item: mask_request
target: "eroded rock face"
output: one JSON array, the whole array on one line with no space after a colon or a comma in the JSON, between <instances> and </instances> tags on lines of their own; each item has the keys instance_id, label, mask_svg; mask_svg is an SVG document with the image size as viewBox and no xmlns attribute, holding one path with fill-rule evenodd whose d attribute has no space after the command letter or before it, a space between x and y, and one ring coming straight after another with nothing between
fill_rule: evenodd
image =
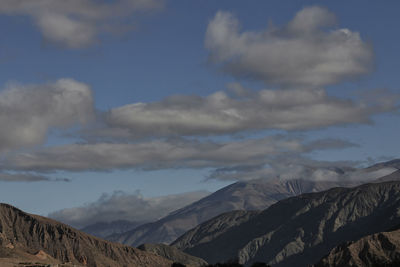
<instances>
[{"instance_id":1,"label":"eroded rock face","mask_svg":"<svg viewBox=\"0 0 400 267\"><path fill-rule=\"evenodd\" d=\"M223 234L212 234L216 237L204 242L195 243L195 240L205 240L198 236L184 242L191 245L182 247L186 253L203 258L210 263L222 262L232 259L238 259L240 263L248 265L256 261L265 262L273 266L306 266L317 261L336 246L345 241L358 239L364 236L386 230L400 224L400 182L386 182L382 183L368 184L352 188L335 188L324 192L305 194L280 201L267 209L243 222L223 230ZM197 229L206 228L203 224ZM206 230L206 235L210 236Z\"/></svg>"},{"instance_id":2,"label":"eroded rock face","mask_svg":"<svg viewBox=\"0 0 400 267\"><path fill-rule=\"evenodd\" d=\"M348 266L387 266L400 266L400 230L389 232L383 232L367 236L356 241L344 243L334 248L328 255L324 257L316 264L312 267L325 267Z\"/></svg>"},{"instance_id":3,"label":"eroded rock face","mask_svg":"<svg viewBox=\"0 0 400 267\"><path fill-rule=\"evenodd\" d=\"M207 262L200 258L192 256L183 252L176 248L168 245L162 244L144 244L138 247L138 248L144 251L150 252L168 259L174 262L180 263L185 265L189 267L197 267L206 266Z\"/></svg>"},{"instance_id":4,"label":"eroded rock face","mask_svg":"<svg viewBox=\"0 0 400 267\"><path fill-rule=\"evenodd\" d=\"M153 254L147 253L131 247L113 243L96 238L74 229L64 224L40 216L28 214L7 204L0 204L0 243L1 247L11 247L15 250L26 252L33 255L39 252L42 255L49 255L53 258L63 262L69 262L80 265L101 267L102 266L150 266L170 266L171 262L168 260Z\"/></svg>"}]
</instances>

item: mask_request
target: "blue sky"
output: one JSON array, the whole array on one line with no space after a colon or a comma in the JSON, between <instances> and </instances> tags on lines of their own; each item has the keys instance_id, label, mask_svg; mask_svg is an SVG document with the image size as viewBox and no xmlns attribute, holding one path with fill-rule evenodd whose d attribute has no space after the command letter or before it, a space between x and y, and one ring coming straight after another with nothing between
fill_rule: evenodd
<instances>
[{"instance_id":1,"label":"blue sky","mask_svg":"<svg viewBox=\"0 0 400 267\"><path fill-rule=\"evenodd\" d=\"M146 199L195 191L213 191L237 180L274 177L283 169L278 163L284 161L287 166L295 166L287 175L300 175L304 165L322 169L349 160L354 167L399 157L398 133L400 129L398 107L400 62L397 57L400 38L397 32L400 22L398 1L297 1L191 1L133 0L96 2L92 0L65 2L59 6L47 0L37 1L35 5L26 0L16 4L11 1L0 2L0 31L4 32L0 44L0 120L3 124L0 134L1 173L0 200L30 212L46 215L50 212L96 202L104 192L110 196L118 190ZM303 46L315 47L315 55ZM58 181L66 177L70 182ZM281 47L272 44L281 42Z\"/></svg>"}]
</instances>

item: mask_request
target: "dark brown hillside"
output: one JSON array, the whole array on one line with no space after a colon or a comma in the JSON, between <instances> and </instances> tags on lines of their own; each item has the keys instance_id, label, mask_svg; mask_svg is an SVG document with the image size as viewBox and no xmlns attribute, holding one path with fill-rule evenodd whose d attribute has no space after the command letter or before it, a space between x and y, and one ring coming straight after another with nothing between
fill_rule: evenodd
<instances>
[{"instance_id":1,"label":"dark brown hillside","mask_svg":"<svg viewBox=\"0 0 400 267\"><path fill-rule=\"evenodd\" d=\"M356 241L347 242L340 245L331 250L331 252L320 260L314 267L358 266L370 266L383 267L400 266L400 230L396 230L391 232L384 232L378 233L364 237Z\"/></svg>"},{"instance_id":2,"label":"dark brown hillside","mask_svg":"<svg viewBox=\"0 0 400 267\"><path fill-rule=\"evenodd\" d=\"M170 266L172 262L161 257L130 247L106 241L86 234L63 224L50 219L35 215L28 214L14 207L7 204L0 204L0 246L10 253L15 254L23 252L31 254L35 254L39 252L46 254L63 263L69 262L75 264L100 267L140 266ZM12 253L14 250L18 253Z\"/></svg>"}]
</instances>

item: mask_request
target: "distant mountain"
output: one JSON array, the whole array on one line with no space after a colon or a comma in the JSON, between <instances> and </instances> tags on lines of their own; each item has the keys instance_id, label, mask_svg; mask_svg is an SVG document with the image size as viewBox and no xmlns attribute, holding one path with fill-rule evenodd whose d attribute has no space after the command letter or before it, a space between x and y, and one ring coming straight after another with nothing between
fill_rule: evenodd
<instances>
[{"instance_id":1,"label":"distant mountain","mask_svg":"<svg viewBox=\"0 0 400 267\"><path fill-rule=\"evenodd\" d=\"M238 182L223 188L208 196L196 202L176 211L169 215L155 222L142 225L128 232L117 234L107 237L108 240L114 241L133 246L137 246L144 243L170 243L187 231L201 223L223 213L234 210L260 210L266 208L280 200L293 196L308 192L316 192L339 186L351 186L358 185L360 182L346 182L312 181L300 179L286 180L274 179L276 180L259 180L247 182Z\"/></svg>"},{"instance_id":2,"label":"distant mountain","mask_svg":"<svg viewBox=\"0 0 400 267\"><path fill-rule=\"evenodd\" d=\"M180 263L191 267L200 267L208 265L207 262L200 258L189 255L174 247L168 245L162 244L143 244L138 247L138 249L148 252L161 256L174 262Z\"/></svg>"},{"instance_id":3,"label":"distant mountain","mask_svg":"<svg viewBox=\"0 0 400 267\"><path fill-rule=\"evenodd\" d=\"M399 170L400 168L400 159L394 159L392 160L375 164L370 167L366 168L372 170L387 168L394 168Z\"/></svg>"},{"instance_id":4,"label":"distant mountain","mask_svg":"<svg viewBox=\"0 0 400 267\"><path fill-rule=\"evenodd\" d=\"M223 262L236 259L241 263L247 265L258 261L281 267L300 266L306 266L316 262L336 246L345 241L356 240L365 236L392 228L400 224L400 181L367 184L352 188L334 188L324 192L305 194L280 201L258 214L252 215L243 212L240 216L248 216L248 220L244 219L231 227L222 227L222 233L214 232L210 226L228 224L232 222L229 215L222 215L199 226L179 238L174 244L188 254L203 258L210 263Z\"/></svg>"},{"instance_id":5,"label":"distant mountain","mask_svg":"<svg viewBox=\"0 0 400 267\"><path fill-rule=\"evenodd\" d=\"M29 214L7 204L0 204L0 253L2 257L0 261L1 266L6 266L15 262L15 265L24 266L16 262L28 260L35 262L68 263L80 266L99 267L144 266L152 267L155 266L170 266L171 262L165 258L130 247L106 241L86 234L66 225L44 217Z\"/></svg>"},{"instance_id":6,"label":"distant mountain","mask_svg":"<svg viewBox=\"0 0 400 267\"><path fill-rule=\"evenodd\" d=\"M129 231L145 223L141 222L133 222L125 220L116 220L118 221L106 222L98 222L87 226L81 229L80 230L86 233L102 238L115 234L123 233L124 232Z\"/></svg>"},{"instance_id":7,"label":"distant mountain","mask_svg":"<svg viewBox=\"0 0 400 267\"><path fill-rule=\"evenodd\" d=\"M363 266L386 267L393 267L400 266L400 230L394 230L396 231L378 233L364 237L356 241L347 242L336 247L327 255L320 260L317 264L313 265L313 267L325 267L348 266Z\"/></svg>"}]
</instances>

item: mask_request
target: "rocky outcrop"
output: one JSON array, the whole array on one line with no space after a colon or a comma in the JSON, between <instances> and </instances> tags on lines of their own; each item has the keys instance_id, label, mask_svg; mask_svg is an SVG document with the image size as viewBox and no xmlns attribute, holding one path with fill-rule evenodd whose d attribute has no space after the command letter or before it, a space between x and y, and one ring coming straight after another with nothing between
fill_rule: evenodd
<instances>
[{"instance_id":1,"label":"rocky outcrop","mask_svg":"<svg viewBox=\"0 0 400 267\"><path fill-rule=\"evenodd\" d=\"M223 230L223 234L214 234L215 238L205 242L195 242L195 240L204 240L199 236L183 243L191 246L181 246L184 252L205 259L208 263L224 262L231 259L237 259L240 263L248 265L255 262L265 262L273 266L304 266L316 262L336 246L345 241L356 240L364 236L389 229L400 224L400 182L387 182L362 185L354 188L335 188L324 192L307 194L282 200L267 209L243 222ZM207 228L204 224L197 229ZM210 236L207 232L206 236Z\"/></svg>"},{"instance_id":2,"label":"rocky outcrop","mask_svg":"<svg viewBox=\"0 0 400 267\"><path fill-rule=\"evenodd\" d=\"M138 247L138 248L143 251L150 252L168 259L174 262L180 263L185 265L188 267L197 267L206 266L207 262L200 258L189 255L174 247L168 245L162 244L143 244Z\"/></svg>"},{"instance_id":3,"label":"rocky outcrop","mask_svg":"<svg viewBox=\"0 0 400 267\"><path fill-rule=\"evenodd\" d=\"M308 192L319 192L333 187L342 186L351 186L358 185L360 182L348 182L312 181L300 179L288 180L277 180L260 180L245 182L238 182L221 189L210 195L167 216L155 222L142 225L130 231L121 234L117 234L107 237L107 239L113 241L133 246L137 246L144 243L164 243L168 244L172 242L187 231L212 218L223 213L235 210L260 210L266 208L280 200L293 196Z\"/></svg>"},{"instance_id":4,"label":"rocky outcrop","mask_svg":"<svg viewBox=\"0 0 400 267\"><path fill-rule=\"evenodd\" d=\"M324 257L316 264L312 267L324 267L359 266L371 266L380 267L400 266L400 230L389 232L382 232L367 236L356 241L348 242L342 244L334 248L329 254Z\"/></svg>"},{"instance_id":5,"label":"rocky outcrop","mask_svg":"<svg viewBox=\"0 0 400 267\"><path fill-rule=\"evenodd\" d=\"M77 265L102 267L140 266L171 266L170 261L154 254L144 252L138 249L106 241L86 234L63 224L50 219L35 215L28 214L16 208L6 204L0 204L0 247L12 257L15 251L19 253L25 253L39 257L51 257L63 263L72 263Z\"/></svg>"}]
</instances>

